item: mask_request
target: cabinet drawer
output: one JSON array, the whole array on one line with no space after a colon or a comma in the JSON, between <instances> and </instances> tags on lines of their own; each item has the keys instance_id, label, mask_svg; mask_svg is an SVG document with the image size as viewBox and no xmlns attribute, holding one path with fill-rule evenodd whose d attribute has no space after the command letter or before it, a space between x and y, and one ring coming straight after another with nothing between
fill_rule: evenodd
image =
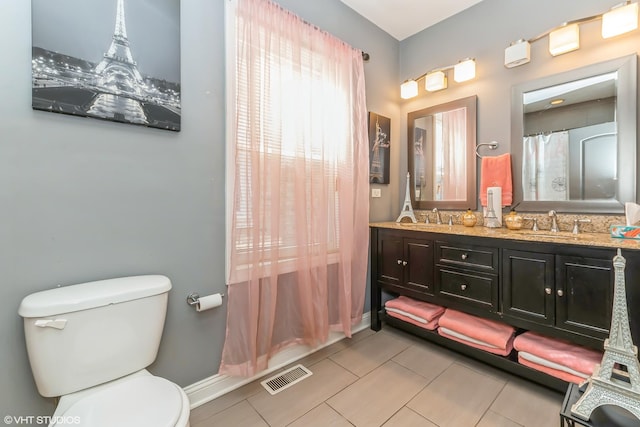
<instances>
[{"instance_id":1,"label":"cabinet drawer","mask_svg":"<svg viewBox=\"0 0 640 427\"><path fill-rule=\"evenodd\" d=\"M496 308L497 276L493 275L485 275L442 268L438 268L439 283L439 294L444 297L452 298L458 300L463 300L468 303L485 307Z\"/></svg>"},{"instance_id":2,"label":"cabinet drawer","mask_svg":"<svg viewBox=\"0 0 640 427\"><path fill-rule=\"evenodd\" d=\"M489 247L460 245L454 245L442 242L437 242L437 258L439 263L445 263L452 264L468 268L479 268L488 271L493 271L497 270L498 264L498 249Z\"/></svg>"}]
</instances>

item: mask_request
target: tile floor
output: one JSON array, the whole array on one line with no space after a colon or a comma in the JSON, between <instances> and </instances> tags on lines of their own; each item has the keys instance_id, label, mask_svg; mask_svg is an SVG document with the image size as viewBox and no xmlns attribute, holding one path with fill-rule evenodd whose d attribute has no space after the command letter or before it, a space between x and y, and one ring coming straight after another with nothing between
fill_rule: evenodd
<instances>
[{"instance_id":1,"label":"tile floor","mask_svg":"<svg viewBox=\"0 0 640 427\"><path fill-rule=\"evenodd\" d=\"M341 426L386 427L514 427L518 426L537 427L558 426L563 395L483 364L385 325L382 330L376 333L370 330L361 331L350 340L343 340L319 351L293 364L301 363L313 372L312 376L273 396L255 381L193 410L190 419L191 427L253 427L276 426L309 427Z\"/></svg>"}]
</instances>

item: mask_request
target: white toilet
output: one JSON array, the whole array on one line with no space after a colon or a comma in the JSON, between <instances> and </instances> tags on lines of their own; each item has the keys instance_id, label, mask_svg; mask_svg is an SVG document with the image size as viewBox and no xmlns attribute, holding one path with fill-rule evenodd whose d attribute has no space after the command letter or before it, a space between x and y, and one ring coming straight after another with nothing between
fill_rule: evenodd
<instances>
[{"instance_id":1,"label":"white toilet","mask_svg":"<svg viewBox=\"0 0 640 427\"><path fill-rule=\"evenodd\" d=\"M164 325L170 281L167 277L159 275L147 275L106 280L56 288L32 294L24 298L18 312L24 319L25 335L30 364L39 393L46 397L60 397L50 426L121 427L188 427L190 406L187 396L179 386L163 378L151 375L145 368L155 361Z\"/></svg>"}]
</instances>

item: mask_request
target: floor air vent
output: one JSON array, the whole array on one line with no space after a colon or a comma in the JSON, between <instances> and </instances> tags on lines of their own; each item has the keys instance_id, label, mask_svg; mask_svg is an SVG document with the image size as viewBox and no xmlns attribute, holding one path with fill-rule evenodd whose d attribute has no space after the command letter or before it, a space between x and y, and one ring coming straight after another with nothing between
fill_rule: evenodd
<instances>
[{"instance_id":1,"label":"floor air vent","mask_svg":"<svg viewBox=\"0 0 640 427\"><path fill-rule=\"evenodd\" d=\"M293 367L261 382L262 385L272 396L295 384L301 381L313 373L300 364Z\"/></svg>"}]
</instances>

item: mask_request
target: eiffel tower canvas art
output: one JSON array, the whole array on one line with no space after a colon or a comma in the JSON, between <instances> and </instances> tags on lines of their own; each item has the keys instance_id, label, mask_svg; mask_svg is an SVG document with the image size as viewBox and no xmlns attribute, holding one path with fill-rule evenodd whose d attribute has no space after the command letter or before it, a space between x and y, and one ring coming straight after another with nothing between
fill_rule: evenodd
<instances>
[{"instance_id":1,"label":"eiffel tower canvas art","mask_svg":"<svg viewBox=\"0 0 640 427\"><path fill-rule=\"evenodd\" d=\"M99 2L88 2L84 0L32 0L32 108L39 110L90 117L176 131L181 129L180 53L179 27L180 19L180 0L166 0L155 2L136 0L103 0Z\"/></svg>"},{"instance_id":2,"label":"eiffel tower canvas art","mask_svg":"<svg viewBox=\"0 0 640 427\"><path fill-rule=\"evenodd\" d=\"M614 295L612 318L609 338L605 340L604 347L605 352L601 363L597 366L592 375L586 382L586 389L581 397L571 408L571 413L584 420L589 420L592 413L598 406L609 405L618 406L624 408L640 420L640 365L638 358L637 346L633 345L629 322L624 271L626 262L619 249L613 260L615 272Z\"/></svg>"}]
</instances>

